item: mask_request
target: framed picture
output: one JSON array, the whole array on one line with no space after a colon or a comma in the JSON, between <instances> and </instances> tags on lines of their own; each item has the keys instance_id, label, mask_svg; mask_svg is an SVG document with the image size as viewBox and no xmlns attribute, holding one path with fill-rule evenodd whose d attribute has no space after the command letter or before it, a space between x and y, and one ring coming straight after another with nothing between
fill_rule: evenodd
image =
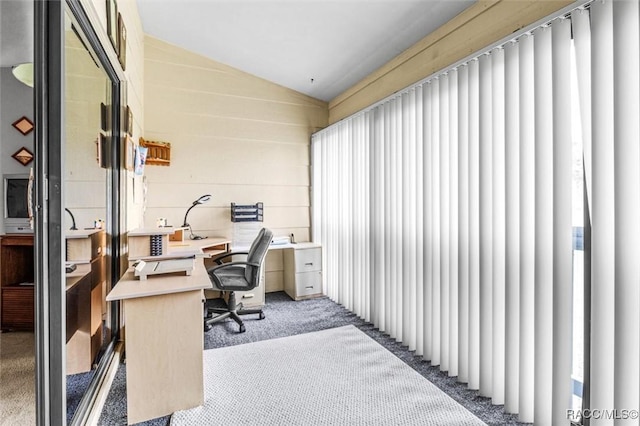
<instances>
[{"instance_id":1,"label":"framed picture","mask_svg":"<svg viewBox=\"0 0 640 426\"><path fill-rule=\"evenodd\" d=\"M118 43L119 39L118 24L118 14L117 9L116 0L106 0L107 29L108 34L112 44L116 52L119 53L119 48Z\"/></svg>"},{"instance_id":2,"label":"framed picture","mask_svg":"<svg viewBox=\"0 0 640 426\"><path fill-rule=\"evenodd\" d=\"M103 131L107 131L108 125L108 115L109 113L108 106L103 103L101 103L100 108L101 126L101 130Z\"/></svg>"},{"instance_id":3,"label":"framed picture","mask_svg":"<svg viewBox=\"0 0 640 426\"><path fill-rule=\"evenodd\" d=\"M129 136L133 136L133 118L131 110L129 106L127 106L126 109L126 117L125 115L126 123L126 132Z\"/></svg>"},{"instance_id":4,"label":"framed picture","mask_svg":"<svg viewBox=\"0 0 640 426\"><path fill-rule=\"evenodd\" d=\"M135 148L133 140L130 136L126 135L124 139L125 139L125 166L126 170L133 171L134 169L135 152Z\"/></svg>"},{"instance_id":5,"label":"framed picture","mask_svg":"<svg viewBox=\"0 0 640 426\"><path fill-rule=\"evenodd\" d=\"M126 70L126 44L127 34L122 15L118 13L117 25L118 29L118 47L117 51L119 60L123 70Z\"/></svg>"},{"instance_id":6,"label":"framed picture","mask_svg":"<svg viewBox=\"0 0 640 426\"><path fill-rule=\"evenodd\" d=\"M108 168L107 147L107 137L103 134L99 132L98 138L96 140L96 159L99 167L104 168Z\"/></svg>"}]
</instances>

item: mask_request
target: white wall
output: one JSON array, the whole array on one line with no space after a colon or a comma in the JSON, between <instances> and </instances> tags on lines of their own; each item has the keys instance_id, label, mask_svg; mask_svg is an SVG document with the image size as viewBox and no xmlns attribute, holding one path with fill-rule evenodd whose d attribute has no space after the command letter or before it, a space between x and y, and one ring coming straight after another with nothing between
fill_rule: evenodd
<instances>
[{"instance_id":1,"label":"white wall","mask_svg":"<svg viewBox=\"0 0 640 426\"><path fill-rule=\"evenodd\" d=\"M33 109L33 89L18 81L13 75L9 67L0 68L0 174L27 173L34 163L24 166L10 156L23 147L27 148L30 152L34 153L34 130L25 136L11 125L24 115L34 122ZM0 212L4 212L4 195L0 199ZM0 220L0 234L4 234L4 224ZM0 191L4 191L3 186Z\"/></svg>"},{"instance_id":2,"label":"white wall","mask_svg":"<svg viewBox=\"0 0 640 426\"><path fill-rule=\"evenodd\" d=\"M194 208L189 215L189 222L198 234L233 237L233 225L230 219L230 203L249 204L264 202L264 226L271 228L276 236L294 233L298 241L309 241L310 217L309 206L310 134L327 124L328 109L325 103L154 38L147 36L145 40L145 140L171 142L171 163L169 167L147 165L145 171L148 181L147 209L144 217L146 226L155 226L156 217L164 217L173 225L181 225L186 209L202 194L212 194L212 202Z\"/></svg>"}]
</instances>

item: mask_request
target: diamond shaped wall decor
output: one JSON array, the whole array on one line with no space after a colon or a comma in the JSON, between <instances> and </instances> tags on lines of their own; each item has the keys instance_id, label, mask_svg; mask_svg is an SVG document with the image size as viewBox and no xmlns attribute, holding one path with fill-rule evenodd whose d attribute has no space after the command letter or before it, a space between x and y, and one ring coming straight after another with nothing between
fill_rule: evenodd
<instances>
[{"instance_id":1,"label":"diamond shaped wall decor","mask_svg":"<svg viewBox=\"0 0 640 426\"><path fill-rule=\"evenodd\" d=\"M17 152L12 155L13 158L19 162L24 166L28 164L32 161L34 157L32 153L26 148L22 146Z\"/></svg>"},{"instance_id":2,"label":"diamond shaped wall decor","mask_svg":"<svg viewBox=\"0 0 640 426\"><path fill-rule=\"evenodd\" d=\"M23 116L11 125L24 135L26 135L31 132L34 128L34 124L27 117Z\"/></svg>"}]
</instances>

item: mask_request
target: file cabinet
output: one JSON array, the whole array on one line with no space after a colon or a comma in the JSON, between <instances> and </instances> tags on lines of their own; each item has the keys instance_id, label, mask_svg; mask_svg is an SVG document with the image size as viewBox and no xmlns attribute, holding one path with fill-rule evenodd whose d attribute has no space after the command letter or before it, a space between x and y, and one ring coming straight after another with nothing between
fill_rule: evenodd
<instances>
[{"instance_id":1,"label":"file cabinet","mask_svg":"<svg viewBox=\"0 0 640 426\"><path fill-rule=\"evenodd\" d=\"M322 294L322 249L320 245L315 243L300 243L291 248L284 249L283 259L284 263L284 290L292 299L297 300L321 296Z\"/></svg>"}]
</instances>

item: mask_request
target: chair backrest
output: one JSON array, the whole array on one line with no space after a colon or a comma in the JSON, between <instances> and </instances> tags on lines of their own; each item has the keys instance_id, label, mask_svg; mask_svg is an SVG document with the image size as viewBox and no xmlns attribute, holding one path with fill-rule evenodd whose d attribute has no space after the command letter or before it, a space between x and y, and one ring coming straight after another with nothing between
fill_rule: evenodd
<instances>
[{"instance_id":1,"label":"chair backrest","mask_svg":"<svg viewBox=\"0 0 640 426\"><path fill-rule=\"evenodd\" d=\"M266 228L262 228L253 242L249 250L246 262L261 265L267 252L273 237L272 231ZM260 277L259 275L260 271L260 266L255 267L255 266L248 265L245 269L245 278L249 283L254 283L257 288Z\"/></svg>"}]
</instances>

